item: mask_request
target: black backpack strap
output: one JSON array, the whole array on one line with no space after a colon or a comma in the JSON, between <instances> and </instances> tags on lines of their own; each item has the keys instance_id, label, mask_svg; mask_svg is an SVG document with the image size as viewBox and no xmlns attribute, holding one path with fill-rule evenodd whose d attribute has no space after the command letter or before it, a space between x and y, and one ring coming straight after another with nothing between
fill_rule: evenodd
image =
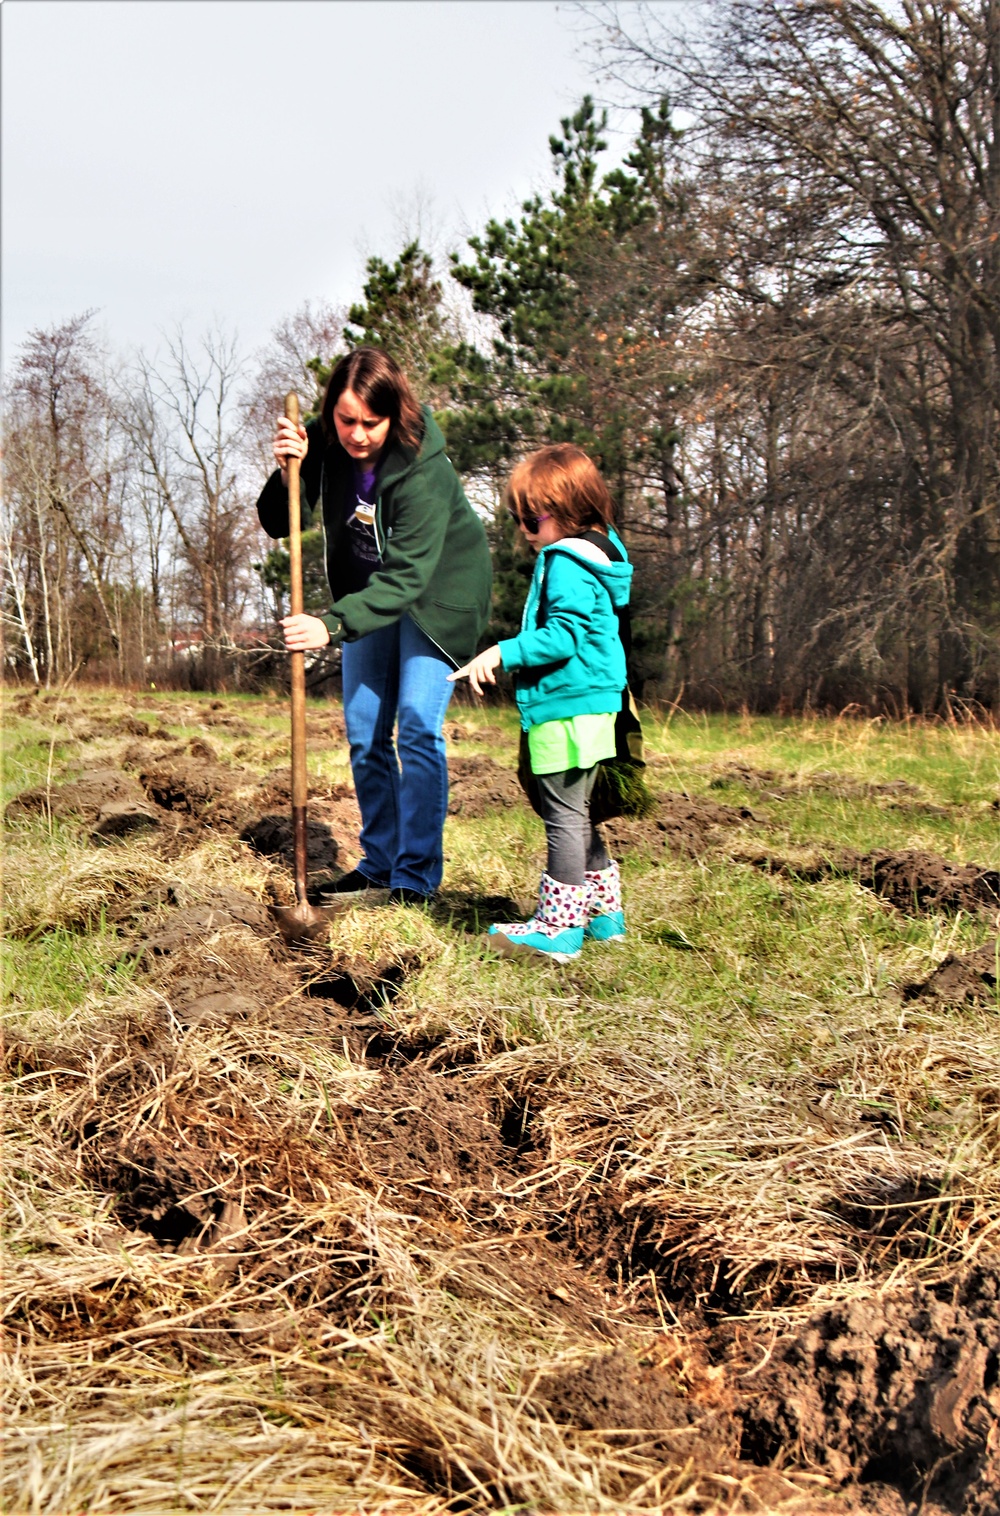
<instances>
[{"instance_id":1,"label":"black backpack strap","mask_svg":"<svg viewBox=\"0 0 1000 1516\"><path fill-rule=\"evenodd\" d=\"M598 548L606 554L612 562L621 562L625 561L622 553L609 536L595 529L591 529L587 531L575 534L578 539L585 541Z\"/></svg>"}]
</instances>

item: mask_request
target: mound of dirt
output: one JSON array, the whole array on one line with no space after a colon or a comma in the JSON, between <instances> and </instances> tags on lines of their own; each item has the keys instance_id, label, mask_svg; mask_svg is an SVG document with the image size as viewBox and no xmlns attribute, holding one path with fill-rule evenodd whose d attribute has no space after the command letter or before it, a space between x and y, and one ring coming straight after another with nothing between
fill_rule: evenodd
<instances>
[{"instance_id":1,"label":"mound of dirt","mask_svg":"<svg viewBox=\"0 0 1000 1516\"><path fill-rule=\"evenodd\" d=\"M984 869L974 864L956 865L937 855L917 850L899 852L877 851L858 857L851 867L849 854L844 857L845 871L855 872L859 882L908 914L920 914L936 911L956 912L961 909L973 912L984 909L995 910L1000 906L1000 871Z\"/></svg>"},{"instance_id":2,"label":"mound of dirt","mask_svg":"<svg viewBox=\"0 0 1000 1516\"><path fill-rule=\"evenodd\" d=\"M919 850L877 851L862 855L850 850L834 850L829 853L809 853L797 858L781 857L765 851L740 853L740 859L768 873L790 876L804 882L816 882L835 876L853 876L863 887L868 888L906 914L915 915L934 912L995 911L1000 904L1000 871L985 869L975 864L957 865L939 856Z\"/></svg>"},{"instance_id":3,"label":"mound of dirt","mask_svg":"<svg viewBox=\"0 0 1000 1516\"><path fill-rule=\"evenodd\" d=\"M251 996L226 989L209 991L195 995L186 1005L175 1011L178 1022L186 1028L225 1028L239 1021L250 1021L258 1015L260 1008L256 999Z\"/></svg>"},{"instance_id":4,"label":"mound of dirt","mask_svg":"<svg viewBox=\"0 0 1000 1516\"><path fill-rule=\"evenodd\" d=\"M109 841L131 835L136 832L159 826L161 821L160 813L151 805L129 800L109 802L102 807L91 833L93 840Z\"/></svg>"},{"instance_id":5,"label":"mound of dirt","mask_svg":"<svg viewBox=\"0 0 1000 1516\"><path fill-rule=\"evenodd\" d=\"M250 897L230 888L219 888L205 901L197 905L171 911L166 919L138 936L133 950L146 960L175 953L218 931L240 927L262 935L270 935L274 930L272 919L266 906Z\"/></svg>"},{"instance_id":6,"label":"mound of dirt","mask_svg":"<svg viewBox=\"0 0 1000 1516\"><path fill-rule=\"evenodd\" d=\"M309 801L309 815L326 826L337 839L340 848L339 865L344 868L352 868L360 860L359 839L361 828L361 816L353 789L348 786L335 786L331 792Z\"/></svg>"},{"instance_id":7,"label":"mound of dirt","mask_svg":"<svg viewBox=\"0 0 1000 1516\"><path fill-rule=\"evenodd\" d=\"M723 833L759 819L748 807L737 808L703 798L694 798L677 792L664 792L657 796L655 808L651 815L635 820L616 818L604 824L603 830L609 846L615 856L640 845L654 850L665 849L695 857L708 846L720 841Z\"/></svg>"},{"instance_id":8,"label":"mound of dirt","mask_svg":"<svg viewBox=\"0 0 1000 1516\"><path fill-rule=\"evenodd\" d=\"M342 1121L358 1174L377 1180L392 1201L425 1216L458 1206L468 1215L488 1215L494 1210L496 1187L507 1188L515 1177L514 1151L505 1147L489 1090L473 1085L456 1071L433 1072L421 1063L413 1063L390 1076L383 1091L373 1090L370 1098L358 1102Z\"/></svg>"},{"instance_id":9,"label":"mound of dirt","mask_svg":"<svg viewBox=\"0 0 1000 1516\"><path fill-rule=\"evenodd\" d=\"M631 1352L620 1348L543 1379L539 1384L537 1398L543 1401L555 1421L584 1429L652 1430L689 1426L698 1420L697 1408L679 1394L677 1385L663 1372L639 1363ZM734 1452L737 1444L736 1422L732 1420L727 1428Z\"/></svg>"},{"instance_id":10,"label":"mound of dirt","mask_svg":"<svg viewBox=\"0 0 1000 1516\"><path fill-rule=\"evenodd\" d=\"M255 803L269 807L289 809L291 804L292 782L291 766L282 766L269 771L262 779L254 795ZM327 794L338 796L349 791L347 786L335 786ZM310 795L309 802L311 808L316 802L316 796Z\"/></svg>"},{"instance_id":11,"label":"mound of dirt","mask_svg":"<svg viewBox=\"0 0 1000 1516\"><path fill-rule=\"evenodd\" d=\"M206 1168L198 1164L194 1153L167 1163L162 1146L148 1139L121 1145L118 1163L110 1166L107 1175L116 1188L118 1219L130 1230L144 1231L163 1248L173 1248L182 1255L215 1248L246 1228L246 1216L236 1198L216 1198L200 1193L208 1176Z\"/></svg>"},{"instance_id":12,"label":"mound of dirt","mask_svg":"<svg viewBox=\"0 0 1000 1516\"><path fill-rule=\"evenodd\" d=\"M704 1406L680 1392L670 1375L654 1364L642 1363L626 1348L618 1348L541 1380L532 1398L541 1403L555 1422L589 1432L613 1434L616 1447L642 1446L668 1461L696 1459L700 1467L718 1471L738 1480L739 1420L724 1409ZM758 1486L758 1496L767 1493Z\"/></svg>"},{"instance_id":13,"label":"mound of dirt","mask_svg":"<svg viewBox=\"0 0 1000 1516\"><path fill-rule=\"evenodd\" d=\"M237 737L247 737L252 735L253 729L241 716L228 711L223 708L215 709L214 705L202 718L202 725L212 728L219 728L224 730L230 735Z\"/></svg>"},{"instance_id":14,"label":"mound of dirt","mask_svg":"<svg viewBox=\"0 0 1000 1516\"><path fill-rule=\"evenodd\" d=\"M130 714L91 721L71 723L66 717L67 724L72 724L73 735L80 741L85 742L128 735L148 739L171 740L171 733L162 726L154 724Z\"/></svg>"},{"instance_id":15,"label":"mound of dirt","mask_svg":"<svg viewBox=\"0 0 1000 1516\"><path fill-rule=\"evenodd\" d=\"M357 857L357 841L361 827L361 817L353 787L348 784L336 784L308 797L307 838L309 871L318 875L336 868L352 867ZM281 857L291 869L294 864L291 824L291 770L287 766L269 771L251 798L241 837L264 856Z\"/></svg>"},{"instance_id":16,"label":"mound of dirt","mask_svg":"<svg viewBox=\"0 0 1000 1516\"><path fill-rule=\"evenodd\" d=\"M783 1448L795 1446L839 1480L879 1481L968 1516L989 1516L1000 1504L1000 1381L1000 1264L967 1269L949 1288L931 1292L919 1285L904 1293L839 1305L813 1319L799 1336L780 1348L755 1383L744 1412L743 1453L759 1463L769 1462Z\"/></svg>"},{"instance_id":17,"label":"mound of dirt","mask_svg":"<svg viewBox=\"0 0 1000 1516\"><path fill-rule=\"evenodd\" d=\"M447 742L454 744L470 741L493 745L504 742L505 734L501 728L494 726L489 726L478 728L467 726L457 721L450 721L445 724L443 731Z\"/></svg>"},{"instance_id":18,"label":"mound of dirt","mask_svg":"<svg viewBox=\"0 0 1000 1516\"><path fill-rule=\"evenodd\" d=\"M653 813L639 820L617 818L604 824L609 846L617 853L642 844L695 855L724 830L758 819L748 807L737 808L706 799L668 792L658 795ZM479 819L493 811L527 804L514 767L506 767L484 755L449 759L449 814Z\"/></svg>"},{"instance_id":19,"label":"mound of dirt","mask_svg":"<svg viewBox=\"0 0 1000 1516\"><path fill-rule=\"evenodd\" d=\"M526 803L514 769L502 766L490 757L483 755L448 759L449 793L448 813L473 819L482 817L496 810L506 810Z\"/></svg>"},{"instance_id":20,"label":"mound of dirt","mask_svg":"<svg viewBox=\"0 0 1000 1516\"><path fill-rule=\"evenodd\" d=\"M404 952L395 958L383 958L374 966L362 959L335 955L324 975L308 980L304 993L311 999L332 1001L343 1008L364 1014L383 1011L395 1000L408 975L419 969L419 960L416 954Z\"/></svg>"},{"instance_id":21,"label":"mound of dirt","mask_svg":"<svg viewBox=\"0 0 1000 1516\"><path fill-rule=\"evenodd\" d=\"M101 768L84 772L75 781L48 789L41 786L24 791L9 802L5 814L10 817L49 814L59 819L77 817L94 828L106 807L128 804L148 811L146 794L132 778L117 768Z\"/></svg>"},{"instance_id":22,"label":"mound of dirt","mask_svg":"<svg viewBox=\"0 0 1000 1516\"><path fill-rule=\"evenodd\" d=\"M825 794L842 799L919 797L919 790L911 783L902 779L879 782L866 781L828 771L805 773L781 773L771 770L763 770L740 763L731 763L721 770L713 770L714 776L710 781L710 788L722 788L732 784L763 794L765 798L782 800L812 792ZM943 808L935 807L935 811L945 813Z\"/></svg>"},{"instance_id":23,"label":"mound of dirt","mask_svg":"<svg viewBox=\"0 0 1000 1516\"><path fill-rule=\"evenodd\" d=\"M334 713L323 717L311 717L307 722L306 740L310 748L346 743L346 729L343 719Z\"/></svg>"},{"instance_id":24,"label":"mound of dirt","mask_svg":"<svg viewBox=\"0 0 1000 1516\"><path fill-rule=\"evenodd\" d=\"M207 757L190 756L163 760L143 767L139 773L139 780L147 796L162 809L196 818L204 824L211 824L212 820L231 820L227 810L224 815L220 802L248 776L236 772Z\"/></svg>"},{"instance_id":25,"label":"mound of dirt","mask_svg":"<svg viewBox=\"0 0 1000 1516\"><path fill-rule=\"evenodd\" d=\"M814 883L844 873L838 862L839 854L832 856L812 850L803 849L796 856L783 856L755 848L736 848L731 849L734 861L746 863L766 873L791 878L801 882Z\"/></svg>"},{"instance_id":26,"label":"mound of dirt","mask_svg":"<svg viewBox=\"0 0 1000 1516\"><path fill-rule=\"evenodd\" d=\"M121 767L129 771L137 771L190 754L196 757L208 757L216 762L217 755L208 743L196 737L185 744L172 742L167 747L161 742L154 743L145 741L129 744L123 751L120 759Z\"/></svg>"},{"instance_id":27,"label":"mound of dirt","mask_svg":"<svg viewBox=\"0 0 1000 1516\"><path fill-rule=\"evenodd\" d=\"M997 964L998 944L993 941L968 954L958 955L950 953L926 981L907 985L902 992L906 1001L924 999L938 1000L943 1005L958 1007L981 1003L996 1007L998 990Z\"/></svg>"}]
</instances>

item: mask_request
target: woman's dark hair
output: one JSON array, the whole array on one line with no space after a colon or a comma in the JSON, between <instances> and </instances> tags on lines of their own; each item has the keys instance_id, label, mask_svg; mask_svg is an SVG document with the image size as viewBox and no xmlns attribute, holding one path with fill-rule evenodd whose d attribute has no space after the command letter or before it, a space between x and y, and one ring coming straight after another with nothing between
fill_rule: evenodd
<instances>
[{"instance_id":1,"label":"woman's dark hair","mask_svg":"<svg viewBox=\"0 0 1000 1516\"><path fill-rule=\"evenodd\" d=\"M424 420L418 403L403 372L391 357L379 349L371 347L358 347L338 362L328 381L321 408L321 421L328 439L337 438L332 412L345 390L351 390L377 417L389 417L391 424L388 441L397 442L410 451L418 452L423 437Z\"/></svg>"}]
</instances>

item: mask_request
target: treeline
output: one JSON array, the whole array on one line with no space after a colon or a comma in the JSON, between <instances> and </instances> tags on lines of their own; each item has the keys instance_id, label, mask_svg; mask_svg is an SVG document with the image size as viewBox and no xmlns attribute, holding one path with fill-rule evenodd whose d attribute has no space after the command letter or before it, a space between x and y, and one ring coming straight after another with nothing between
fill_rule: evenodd
<instances>
[{"instance_id":1,"label":"treeline","mask_svg":"<svg viewBox=\"0 0 1000 1516\"><path fill-rule=\"evenodd\" d=\"M308 307L280 326L267 350L248 359L232 335L216 329L193 341L180 329L154 358L141 351L116 360L95 334L92 312L29 336L7 377L4 413L3 605L6 672L48 687L78 676L130 684L150 682L199 688L250 687L283 675L274 623L287 607L262 552L270 545L259 529L253 504L272 465L269 446L275 414L288 387L312 394L317 350L330 351L343 341L343 314Z\"/></svg>"},{"instance_id":2,"label":"treeline","mask_svg":"<svg viewBox=\"0 0 1000 1516\"><path fill-rule=\"evenodd\" d=\"M362 339L390 347L436 410L473 498L494 512L510 461L541 440L578 440L600 458L636 565L634 678L647 695L693 704L791 710L851 704L898 713L1000 707L1000 372L1000 1L725 0L691 41L673 37L659 11L630 10L631 32L608 9L594 44L637 123L629 153L605 172L605 117L588 98L551 141L553 185L506 221L492 221L441 271L414 240L392 262L370 259L361 300L347 312L303 307L250 367L218 336L193 353L180 337L165 360L104 373L85 318L31 338L11 378L6 426L7 663L40 683L101 662L134 680L191 628L206 679L266 671L246 637L264 632L282 601L286 560L254 537L253 509L276 403L290 382L311 399L341 350ZM528 568L496 511L496 630L517 618ZM316 541L309 560L313 595L323 598Z\"/></svg>"}]
</instances>

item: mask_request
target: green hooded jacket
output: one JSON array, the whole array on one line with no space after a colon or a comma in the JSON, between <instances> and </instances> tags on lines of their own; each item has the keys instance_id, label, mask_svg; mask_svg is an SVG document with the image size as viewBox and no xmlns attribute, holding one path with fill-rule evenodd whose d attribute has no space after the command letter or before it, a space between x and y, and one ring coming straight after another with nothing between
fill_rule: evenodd
<instances>
[{"instance_id":1,"label":"green hooded jacket","mask_svg":"<svg viewBox=\"0 0 1000 1516\"><path fill-rule=\"evenodd\" d=\"M325 539L327 576L333 599L330 612L321 617L334 642L351 641L409 616L456 668L471 660L490 617L492 575L490 555L483 523L472 509L446 452L444 438L428 407L423 407L425 430L418 454L391 443L383 454L376 473L375 535L380 561L363 590L347 593L346 563L348 552L345 501L354 496L353 462L336 440L328 441L318 419L307 426L308 451L301 467L301 492L311 508L321 499ZM288 493L277 469L267 482L256 505L261 526L273 538L289 535Z\"/></svg>"}]
</instances>

